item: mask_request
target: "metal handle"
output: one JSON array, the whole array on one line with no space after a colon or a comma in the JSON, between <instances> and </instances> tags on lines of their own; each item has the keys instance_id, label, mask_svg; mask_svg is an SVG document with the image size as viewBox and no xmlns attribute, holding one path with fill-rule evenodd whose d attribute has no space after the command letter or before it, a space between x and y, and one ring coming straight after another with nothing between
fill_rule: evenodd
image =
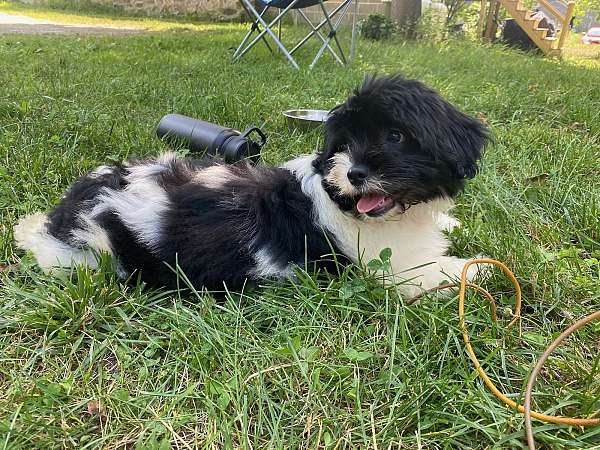
<instances>
[{"instance_id":1,"label":"metal handle","mask_svg":"<svg viewBox=\"0 0 600 450\"><path fill-rule=\"evenodd\" d=\"M241 136L250 139L260 150L265 145L267 141L267 137L266 136L262 131L261 129L253 125L249 125L241 134ZM255 132L259 135L260 139L260 142L257 142L253 141L249 136L254 132Z\"/></svg>"}]
</instances>

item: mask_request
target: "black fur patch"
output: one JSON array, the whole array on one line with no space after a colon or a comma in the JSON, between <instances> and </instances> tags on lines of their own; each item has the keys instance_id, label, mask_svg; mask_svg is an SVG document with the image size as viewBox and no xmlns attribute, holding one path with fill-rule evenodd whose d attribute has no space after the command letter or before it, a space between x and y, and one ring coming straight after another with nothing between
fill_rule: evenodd
<instances>
[{"instance_id":1,"label":"black fur patch","mask_svg":"<svg viewBox=\"0 0 600 450\"><path fill-rule=\"evenodd\" d=\"M128 274L138 275L151 286L176 287L176 275L167 266L179 266L195 287L221 291L225 286L234 290L242 288L246 282L261 279L261 267L255 258L261 251L268 256L268 267L274 275L289 273L290 265L316 264L330 271L335 270L331 253L337 251L331 238L312 221L312 201L303 194L295 177L286 170L267 167L251 167L245 164L226 167L236 175L231 180L218 188L210 188L192 180L191 175L215 162L186 159L173 161L166 169L153 176L154 181L168 194L169 203L163 213L159 241L150 249L139 241L133 231L112 211L105 212L92 219L108 233L112 249L121 266ZM72 245L71 233L81 226L77 216L92 209L104 187L117 191L127 186L127 169L115 168L110 175L95 176L91 174L81 178L69 189L60 203L49 215L49 229L53 236ZM141 161L133 164L143 165L152 164L152 161Z\"/></svg>"}]
</instances>

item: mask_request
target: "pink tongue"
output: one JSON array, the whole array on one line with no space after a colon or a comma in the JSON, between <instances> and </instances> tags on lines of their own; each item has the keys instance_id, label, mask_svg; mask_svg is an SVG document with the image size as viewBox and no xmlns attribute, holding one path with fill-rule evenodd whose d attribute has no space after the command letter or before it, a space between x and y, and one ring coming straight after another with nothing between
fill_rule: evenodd
<instances>
[{"instance_id":1,"label":"pink tongue","mask_svg":"<svg viewBox=\"0 0 600 450\"><path fill-rule=\"evenodd\" d=\"M361 197L357 203L357 209L359 213L366 213L376 209L386 204L387 200L385 196L378 194L372 194L368 195L365 195Z\"/></svg>"}]
</instances>

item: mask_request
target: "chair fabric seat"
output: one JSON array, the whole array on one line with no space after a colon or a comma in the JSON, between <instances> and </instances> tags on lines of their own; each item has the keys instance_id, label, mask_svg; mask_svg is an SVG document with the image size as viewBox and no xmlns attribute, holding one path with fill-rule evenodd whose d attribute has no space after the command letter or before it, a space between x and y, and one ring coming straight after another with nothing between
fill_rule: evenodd
<instances>
[{"instance_id":1,"label":"chair fabric seat","mask_svg":"<svg viewBox=\"0 0 600 450\"><path fill-rule=\"evenodd\" d=\"M283 9L287 7L291 4L293 0L257 0L264 6L273 7ZM320 4L320 0L299 0L291 9L301 9ZM322 1L328 1L324 0Z\"/></svg>"}]
</instances>

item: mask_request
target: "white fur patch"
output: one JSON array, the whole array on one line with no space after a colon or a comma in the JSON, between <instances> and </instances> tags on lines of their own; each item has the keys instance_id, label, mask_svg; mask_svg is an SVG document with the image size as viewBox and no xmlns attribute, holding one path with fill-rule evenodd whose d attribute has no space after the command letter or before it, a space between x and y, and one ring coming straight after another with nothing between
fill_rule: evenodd
<instances>
[{"instance_id":1,"label":"white fur patch","mask_svg":"<svg viewBox=\"0 0 600 450\"><path fill-rule=\"evenodd\" d=\"M172 152L167 152L158 156L155 160L140 164L141 163L137 163L125 166L129 172L126 178L130 182L141 179L148 178L153 178L170 169L171 164L177 159L177 155Z\"/></svg>"},{"instance_id":2,"label":"white fur patch","mask_svg":"<svg viewBox=\"0 0 600 450\"><path fill-rule=\"evenodd\" d=\"M90 177L95 178L96 178L113 173L114 169L115 168L103 165L98 167L89 174Z\"/></svg>"},{"instance_id":3,"label":"white fur patch","mask_svg":"<svg viewBox=\"0 0 600 450\"><path fill-rule=\"evenodd\" d=\"M218 189L222 187L227 183L238 178L234 175L228 167L224 165L215 165L199 170L194 176L194 181L199 184L211 189Z\"/></svg>"},{"instance_id":4,"label":"white fur patch","mask_svg":"<svg viewBox=\"0 0 600 450\"><path fill-rule=\"evenodd\" d=\"M337 187L340 193L344 195L356 195L360 192L350 181L347 176L348 172L353 165L353 163L349 155L343 152L338 152L331 158L332 166L325 178L329 183Z\"/></svg>"},{"instance_id":5,"label":"white fur patch","mask_svg":"<svg viewBox=\"0 0 600 450\"><path fill-rule=\"evenodd\" d=\"M178 157L176 153L172 152L165 152L160 155L156 158L156 162L159 164L167 166L171 165L172 163L178 159Z\"/></svg>"},{"instance_id":6,"label":"white fur patch","mask_svg":"<svg viewBox=\"0 0 600 450\"><path fill-rule=\"evenodd\" d=\"M459 220L451 216L446 213L440 213L437 218L438 225L443 231L450 232L455 228L460 226L461 224Z\"/></svg>"},{"instance_id":7,"label":"white fur patch","mask_svg":"<svg viewBox=\"0 0 600 450\"><path fill-rule=\"evenodd\" d=\"M134 182L132 181L148 178L153 178L159 175L167 170L167 167L161 164L155 163L150 164L136 165L126 167L129 173L126 177L129 182Z\"/></svg>"},{"instance_id":8,"label":"white fur patch","mask_svg":"<svg viewBox=\"0 0 600 450\"><path fill-rule=\"evenodd\" d=\"M127 179L131 182L125 189L118 191L105 188L102 194L95 200L98 202L89 215L91 219L107 211L113 211L135 235L137 240L151 249L156 248L160 241L163 218L163 213L168 209L168 197L165 191L152 179L133 176Z\"/></svg>"},{"instance_id":9,"label":"white fur patch","mask_svg":"<svg viewBox=\"0 0 600 450\"><path fill-rule=\"evenodd\" d=\"M361 190L363 193L367 193L378 192L385 193L385 187L384 189L385 184L379 179L373 176L369 176Z\"/></svg>"},{"instance_id":10,"label":"white fur patch","mask_svg":"<svg viewBox=\"0 0 600 450\"><path fill-rule=\"evenodd\" d=\"M88 216L81 214L79 218L79 227L72 230L71 234L74 240L76 240L81 246L85 246L93 249L97 251L104 251L113 254L110 239L106 230L99 225L92 219Z\"/></svg>"},{"instance_id":11,"label":"white fur patch","mask_svg":"<svg viewBox=\"0 0 600 450\"><path fill-rule=\"evenodd\" d=\"M69 267L75 264L83 264L93 268L97 268L97 262L96 257L92 252L72 247L49 234L47 228L47 216L43 214L38 213L21 218L14 230L14 236L18 247L22 249L31 251L34 255L40 267L45 271L55 267Z\"/></svg>"},{"instance_id":12,"label":"white fur patch","mask_svg":"<svg viewBox=\"0 0 600 450\"><path fill-rule=\"evenodd\" d=\"M267 248L262 248L252 255L256 264L256 268L251 272L255 275L262 278L283 277L287 276L291 274L291 268L287 265L283 267L275 262L270 252Z\"/></svg>"}]
</instances>

